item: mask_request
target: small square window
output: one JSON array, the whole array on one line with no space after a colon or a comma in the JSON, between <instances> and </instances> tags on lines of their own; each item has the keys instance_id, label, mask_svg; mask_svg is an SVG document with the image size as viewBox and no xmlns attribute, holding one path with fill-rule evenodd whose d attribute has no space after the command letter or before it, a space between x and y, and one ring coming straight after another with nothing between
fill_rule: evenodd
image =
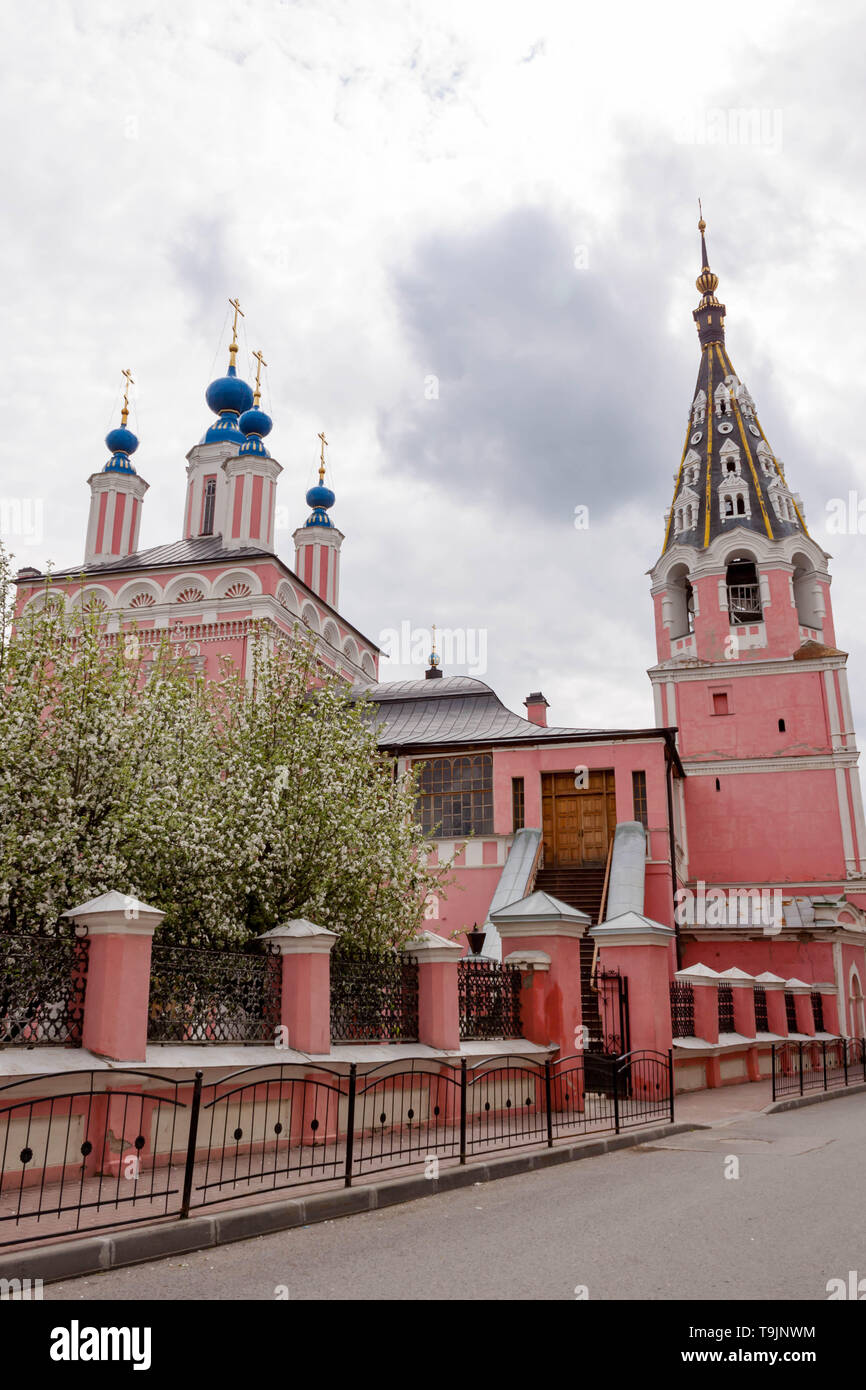
<instances>
[{"instance_id":1,"label":"small square window","mask_svg":"<svg viewBox=\"0 0 866 1390\"><path fill-rule=\"evenodd\" d=\"M713 703L713 715L725 715L729 713L727 692L715 692L712 697Z\"/></svg>"}]
</instances>

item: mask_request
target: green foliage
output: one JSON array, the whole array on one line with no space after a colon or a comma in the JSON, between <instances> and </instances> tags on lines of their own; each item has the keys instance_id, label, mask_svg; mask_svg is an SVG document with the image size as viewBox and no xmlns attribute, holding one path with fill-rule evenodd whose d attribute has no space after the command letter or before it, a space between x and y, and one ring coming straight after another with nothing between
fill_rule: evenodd
<instances>
[{"instance_id":1,"label":"green foliage","mask_svg":"<svg viewBox=\"0 0 866 1390\"><path fill-rule=\"evenodd\" d=\"M113 888L137 896L167 912L158 940L192 943L243 941L291 917L304 916L369 949L402 944L422 927L425 900L445 887L438 871L426 869L423 836L413 814L416 792L412 776L397 778L394 763L380 755L369 709L348 699L347 686L320 668L310 645L299 632L290 643L263 629L252 636L247 677L225 662L219 680L205 681L182 642L150 630L109 634L100 612L83 612L49 584L43 603L11 624L12 590L7 559L0 550L0 929L31 931L55 923L63 910Z\"/></svg>"}]
</instances>

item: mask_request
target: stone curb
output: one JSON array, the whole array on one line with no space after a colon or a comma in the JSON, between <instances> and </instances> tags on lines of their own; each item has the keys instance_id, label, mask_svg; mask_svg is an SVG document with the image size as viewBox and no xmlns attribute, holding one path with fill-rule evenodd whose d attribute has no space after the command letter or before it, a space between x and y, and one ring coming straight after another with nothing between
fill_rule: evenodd
<instances>
[{"instance_id":1,"label":"stone curb","mask_svg":"<svg viewBox=\"0 0 866 1390\"><path fill-rule=\"evenodd\" d=\"M444 1170L433 1180L417 1174L264 1204L234 1208L212 1215L198 1215L185 1220L173 1219L129 1229L0 1255L0 1278L40 1279L45 1283L92 1274L320 1222L384 1208L457 1189L625 1149L706 1126L692 1123L674 1123L543 1149L514 1153Z\"/></svg>"},{"instance_id":2,"label":"stone curb","mask_svg":"<svg viewBox=\"0 0 866 1390\"><path fill-rule=\"evenodd\" d=\"M846 1087L836 1088L825 1091L821 1090L802 1095L798 1095L779 1100L769 1105L763 1113L770 1114L779 1113L823 1102L837 1099L852 1095L866 1094L866 1083L859 1083Z\"/></svg>"}]
</instances>

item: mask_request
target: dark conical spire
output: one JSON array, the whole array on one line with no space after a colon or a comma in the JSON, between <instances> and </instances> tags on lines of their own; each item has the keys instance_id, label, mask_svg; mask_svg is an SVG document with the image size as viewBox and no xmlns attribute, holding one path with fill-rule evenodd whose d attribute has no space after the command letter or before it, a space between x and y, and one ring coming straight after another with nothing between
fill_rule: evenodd
<instances>
[{"instance_id":1,"label":"dark conical spire","mask_svg":"<svg viewBox=\"0 0 866 1390\"><path fill-rule=\"evenodd\" d=\"M704 550L719 536L741 529L757 533L771 540L807 533L799 497L790 492L783 470L766 438L751 395L736 374L725 346L724 327L725 306L715 298L719 280L709 267L705 235L706 225L701 215L698 227L701 238L702 268L695 284L702 298L693 313L701 345L701 359L671 511L667 523L664 550L677 543Z\"/></svg>"}]
</instances>

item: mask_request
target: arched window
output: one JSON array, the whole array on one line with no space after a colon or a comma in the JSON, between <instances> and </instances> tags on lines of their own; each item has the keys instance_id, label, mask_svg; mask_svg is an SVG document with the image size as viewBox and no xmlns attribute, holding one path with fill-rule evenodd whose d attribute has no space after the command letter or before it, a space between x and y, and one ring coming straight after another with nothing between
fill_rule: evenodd
<instances>
[{"instance_id":1,"label":"arched window","mask_svg":"<svg viewBox=\"0 0 866 1390\"><path fill-rule=\"evenodd\" d=\"M747 625L762 621L762 610L759 578L754 560L749 555L737 555L728 562L726 576L729 617L731 625Z\"/></svg>"},{"instance_id":2,"label":"arched window","mask_svg":"<svg viewBox=\"0 0 866 1390\"><path fill-rule=\"evenodd\" d=\"M737 515L745 515L745 500L741 493L737 496L736 503L736 511Z\"/></svg>"},{"instance_id":3,"label":"arched window","mask_svg":"<svg viewBox=\"0 0 866 1390\"><path fill-rule=\"evenodd\" d=\"M203 503L202 526L201 535L212 535L214 522L216 491L216 478L208 478L205 484Z\"/></svg>"},{"instance_id":4,"label":"arched window","mask_svg":"<svg viewBox=\"0 0 866 1390\"><path fill-rule=\"evenodd\" d=\"M727 495L723 498L724 514L726 516L734 516L734 507L732 498Z\"/></svg>"},{"instance_id":5,"label":"arched window","mask_svg":"<svg viewBox=\"0 0 866 1390\"><path fill-rule=\"evenodd\" d=\"M794 598L800 625L814 629L821 629L823 625L824 608L821 584L813 565L805 554L799 553L792 557L794 568L792 579Z\"/></svg>"},{"instance_id":6,"label":"arched window","mask_svg":"<svg viewBox=\"0 0 866 1390\"><path fill-rule=\"evenodd\" d=\"M670 621L670 635L672 640L685 636L692 632L694 627L694 596L686 565L677 565L671 571L667 582L666 606Z\"/></svg>"},{"instance_id":7,"label":"arched window","mask_svg":"<svg viewBox=\"0 0 866 1390\"><path fill-rule=\"evenodd\" d=\"M849 994L849 1025L850 1035L859 1038L866 1036L866 1019L864 1019L863 998L861 983L856 969L852 968L850 977Z\"/></svg>"}]
</instances>

